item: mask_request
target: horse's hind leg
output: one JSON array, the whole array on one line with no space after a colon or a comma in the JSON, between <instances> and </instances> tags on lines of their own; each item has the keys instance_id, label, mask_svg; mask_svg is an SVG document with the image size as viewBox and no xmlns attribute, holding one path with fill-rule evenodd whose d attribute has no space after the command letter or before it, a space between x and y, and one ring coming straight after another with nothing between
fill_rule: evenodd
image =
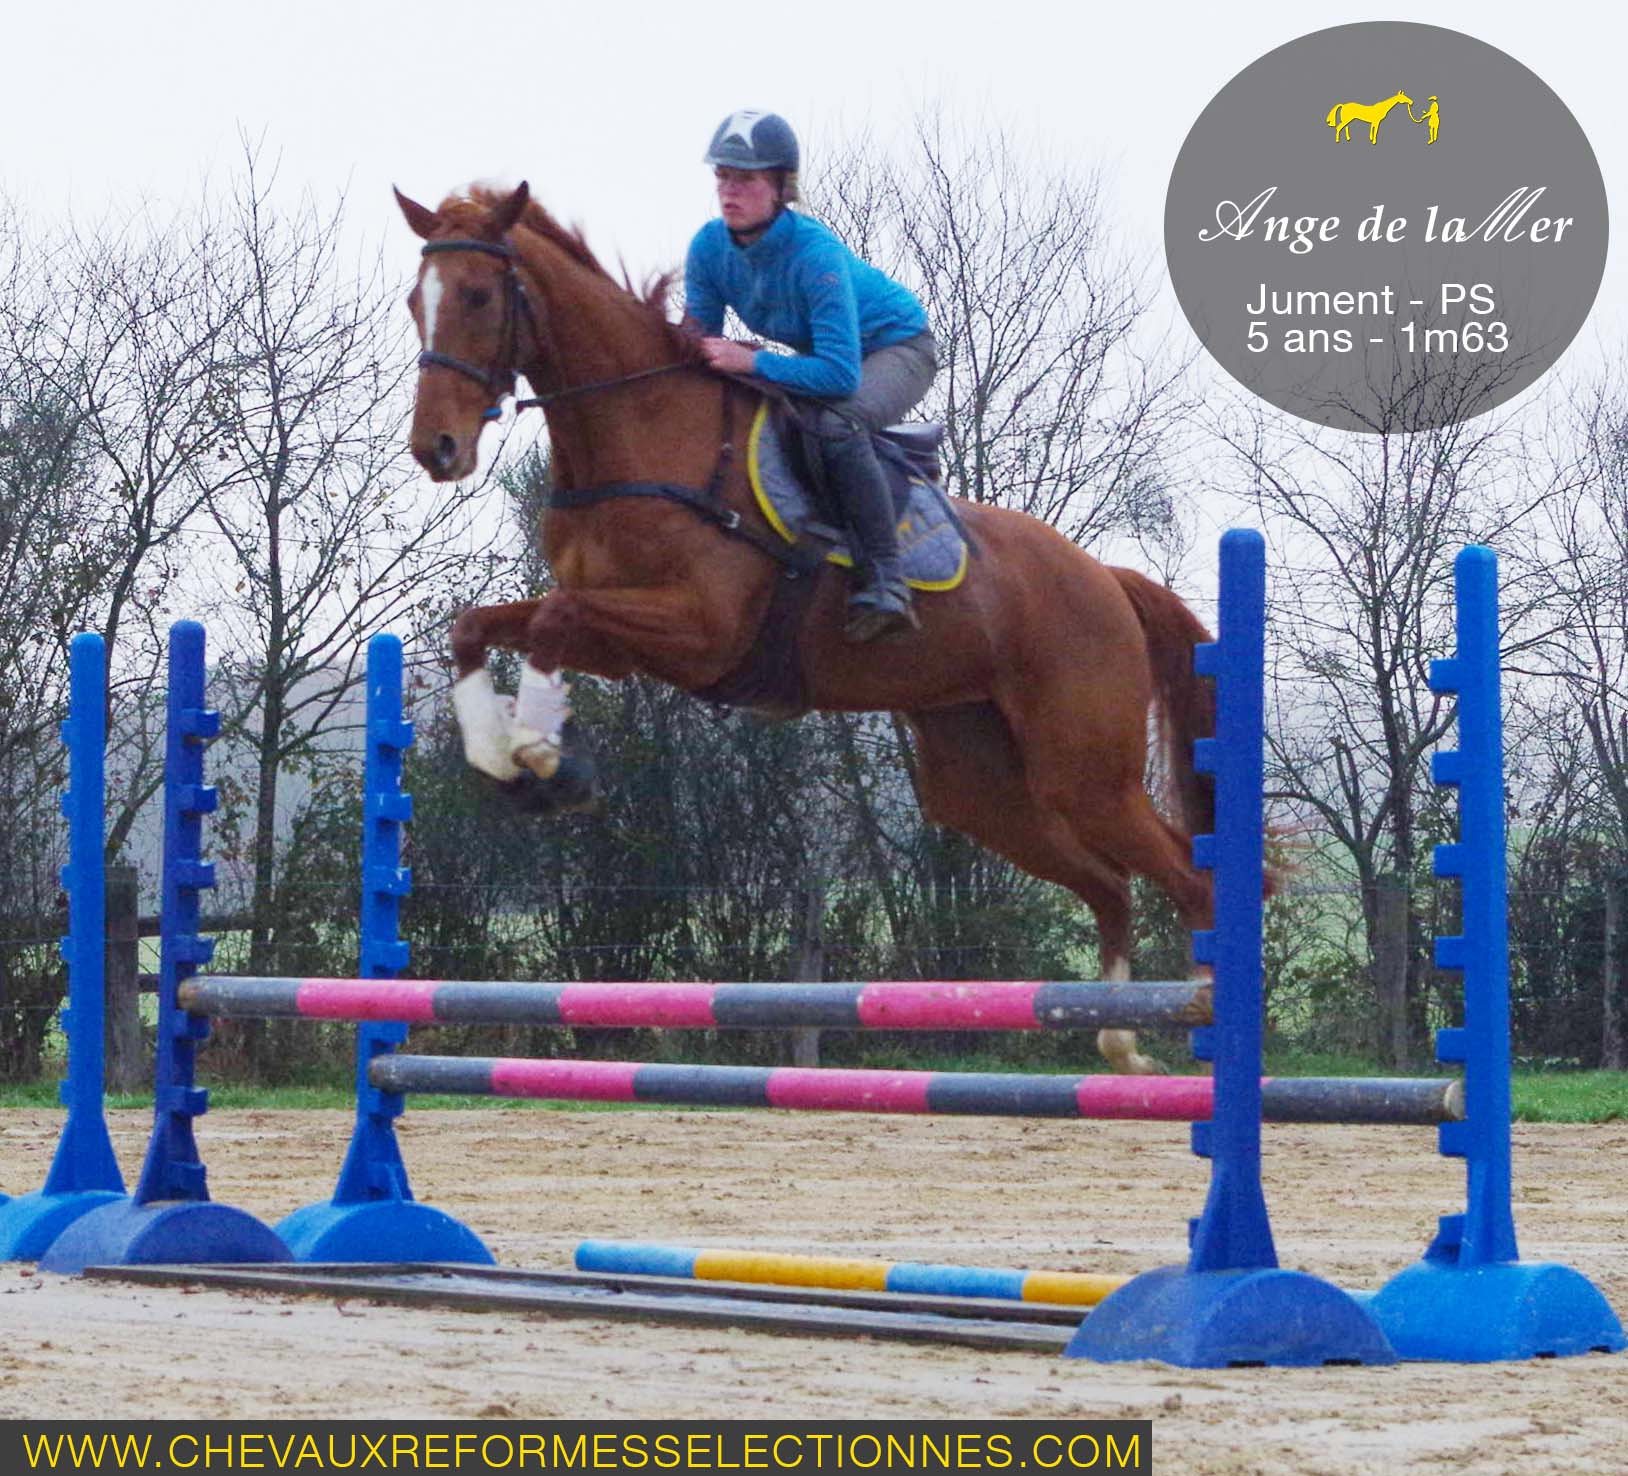
<instances>
[{"instance_id":1,"label":"horse's hind leg","mask_svg":"<svg viewBox=\"0 0 1628 1476\"><path fill-rule=\"evenodd\" d=\"M1213 916L1213 895L1209 880L1191 864L1191 841L1161 816L1144 789L1124 790L1117 813L1118 823L1104 830L1102 844L1112 843L1114 855L1135 872L1146 876L1170 897L1188 930L1209 929ZM1135 1032L1124 1031L1120 1043L1098 1041L1104 1055L1114 1060L1120 1052L1135 1052ZM1091 820L1075 827L1090 836L1098 830L1094 811ZM1193 975L1208 980L1210 975L1207 967L1196 967Z\"/></svg>"},{"instance_id":2,"label":"horse's hind leg","mask_svg":"<svg viewBox=\"0 0 1628 1476\"><path fill-rule=\"evenodd\" d=\"M1212 905L1209 879L1192 865L1190 839L1162 817L1146 791L1146 697L1132 681L1121 682L1119 691L1105 692L1100 676L1090 684L1082 680L1034 681L1000 694L1000 705L1021 756L1019 763L1036 807L1066 824L1076 850L1093 858L1097 871L1146 876L1170 898L1187 929L1211 927ZM1124 1031L1125 1041L1102 1041L1103 1052L1113 1058L1134 1049L1134 1035Z\"/></svg>"},{"instance_id":3,"label":"horse's hind leg","mask_svg":"<svg viewBox=\"0 0 1628 1476\"><path fill-rule=\"evenodd\" d=\"M1022 760L1005 719L992 703L979 703L912 713L906 717L917 740L917 789L924 814L932 821L960 831L1035 876L1067 887L1083 901L1096 918L1103 977L1114 982L1130 978L1130 893L1127 873L1081 845L1066 817L1039 806L1025 779ZM1130 1074L1159 1074L1166 1070L1162 1063L1138 1051L1135 1031L1103 1030L1098 1033L1098 1048L1114 1070Z\"/></svg>"}]
</instances>

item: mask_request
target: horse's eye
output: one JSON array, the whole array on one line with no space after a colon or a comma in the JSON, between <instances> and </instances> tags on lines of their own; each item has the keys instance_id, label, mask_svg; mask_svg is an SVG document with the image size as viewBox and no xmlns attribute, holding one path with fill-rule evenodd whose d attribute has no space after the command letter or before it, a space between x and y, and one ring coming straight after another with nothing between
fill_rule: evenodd
<instances>
[{"instance_id":1,"label":"horse's eye","mask_svg":"<svg viewBox=\"0 0 1628 1476\"><path fill-rule=\"evenodd\" d=\"M491 300L491 293L489 289L483 288L468 288L463 294L466 305L472 309L480 309L488 305Z\"/></svg>"}]
</instances>

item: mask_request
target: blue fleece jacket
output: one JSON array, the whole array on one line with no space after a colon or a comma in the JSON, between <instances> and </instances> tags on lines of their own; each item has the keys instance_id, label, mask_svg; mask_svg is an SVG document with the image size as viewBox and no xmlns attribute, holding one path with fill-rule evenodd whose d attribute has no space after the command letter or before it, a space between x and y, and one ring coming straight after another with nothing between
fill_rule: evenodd
<instances>
[{"instance_id":1,"label":"blue fleece jacket","mask_svg":"<svg viewBox=\"0 0 1628 1476\"><path fill-rule=\"evenodd\" d=\"M758 351L753 372L796 393L823 398L843 398L858 389L861 358L877 349L912 338L928 329L926 314L914 294L856 256L825 226L792 210L784 210L760 239L744 247L736 245L722 219L711 220L693 238L686 261L686 313L710 336L721 334L725 310L732 307L751 332L791 347L795 356Z\"/></svg>"}]
</instances>

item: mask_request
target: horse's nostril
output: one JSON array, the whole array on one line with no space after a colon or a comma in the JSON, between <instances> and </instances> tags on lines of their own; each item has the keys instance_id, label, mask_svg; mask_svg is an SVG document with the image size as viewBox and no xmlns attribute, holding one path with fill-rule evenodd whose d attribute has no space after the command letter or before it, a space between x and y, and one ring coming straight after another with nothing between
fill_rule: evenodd
<instances>
[{"instance_id":1,"label":"horse's nostril","mask_svg":"<svg viewBox=\"0 0 1628 1476\"><path fill-rule=\"evenodd\" d=\"M458 449L456 440L451 435L443 434L436 440L435 451L435 458L438 468L443 469L450 467L457 457Z\"/></svg>"}]
</instances>

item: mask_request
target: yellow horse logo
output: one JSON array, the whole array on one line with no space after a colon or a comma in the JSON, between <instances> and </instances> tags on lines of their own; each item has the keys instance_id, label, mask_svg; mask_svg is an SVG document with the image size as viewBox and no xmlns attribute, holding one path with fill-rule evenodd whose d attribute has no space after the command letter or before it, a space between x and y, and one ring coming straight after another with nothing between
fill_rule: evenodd
<instances>
[{"instance_id":1,"label":"yellow horse logo","mask_svg":"<svg viewBox=\"0 0 1628 1476\"><path fill-rule=\"evenodd\" d=\"M1392 97L1372 104L1342 102L1331 109L1327 116L1327 125L1334 128L1336 140L1349 140L1352 122L1364 122L1368 124L1371 144L1377 145L1380 124L1394 107L1400 104L1408 105L1410 118L1413 100L1400 91Z\"/></svg>"}]
</instances>

